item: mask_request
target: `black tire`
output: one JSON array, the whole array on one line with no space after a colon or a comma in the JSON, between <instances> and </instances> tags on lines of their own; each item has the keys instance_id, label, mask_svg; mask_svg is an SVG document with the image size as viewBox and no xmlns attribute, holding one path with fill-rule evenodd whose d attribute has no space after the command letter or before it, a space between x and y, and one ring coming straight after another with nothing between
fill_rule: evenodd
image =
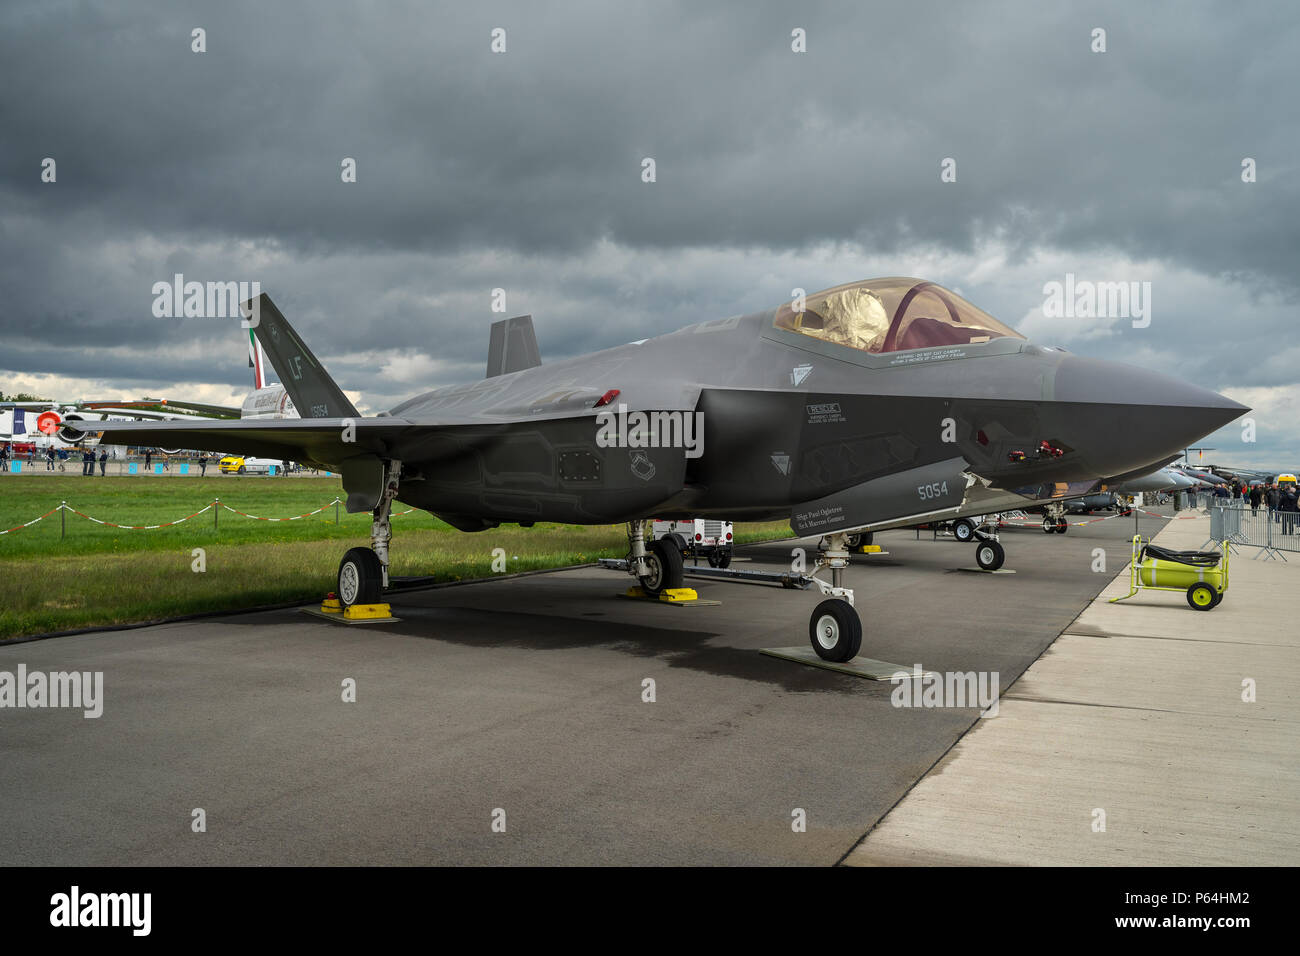
<instances>
[{"instance_id":1,"label":"black tire","mask_svg":"<svg viewBox=\"0 0 1300 956\"><path fill-rule=\"evenodd\" d=\"M1067 533L1069 525L1068 521L1062 519L1056 526L1055 531L1056 533L1063 534Z\"/></svg>"},{"instance_id":2,"label":"black tire","mask_svg":"<svg viewBox=\"0 0 1300 956\"><path fill-rule=\"evenodd\" d=\"M378 556L370 548L352 548L344 555L338 570L336 595L344 608L356 604L375 604L380 602L382 592L383 568Z\"/></svg>"},{"instance_id":3,"label":"black tire","mask_svg":"<svg viewBox=\"0 0 1300 956\"><path fill-rule=\"evenodd\" d=\"M843 599L833 598L821 602L812 613L809 624L809 637L814 651L824 660L840 663L850 660L858 654L861 648L862 630L860 618L853 606Z\"/></svg>"},{"instance_id":4,"label":"black tire","mask_svg":"<svg viewBox=\"0 0 1300 956\"><path fill-rule=\"evenodd\" d=\"M1203 582L1199 582L1190 586L1186 592L1188 604L1195 610L1206 611L1213 609L1217 603L1215 599L1217 591L1211 586Z\"/></svg>"},{"instance_id":5,"label":"black tire","mask_svg":"<svg viewBox=\"0 0 1300 956\"><path fill-rule=\"evenodd\" d=\"M862 536L861 534L851 534L845 536L845 545L847 549L851 551L856 549L861 546L862 542L861 540Z\"/></svg>"},{"instance_id":6,"label":"black tire","mask_svg":"<svg viewBox=\"0 0 1300 956\"><path fill-rule=\"evenodd\" d=\"M238 474L246 474L246 466L242 464L237 469Z\"/></svg>"},{"instance_id":7,"label":"black tire","mask_svg":"<svg viewBox=\"0 0 1300 956\"><path fill-rule=\"evenodd\" d=\"M1216 589L1213 604L1211 605L1211 609L1218 606L1218 604L1222 602L1224 596L1223 592Z\"/></svg>"},{"instance_id":8,"label":"black tire","mask_svg":"<svg viewBox=\"0 0 1300 956\"><path fill-rule=\"evenodd\" d=\"M718 567L723 569L728 568L731 562L733 554L732 549L728 548L720 551L718 559Z\"/></svg>"},{"instance_id":9,"label":"black tire","mask_svg":"<svg viewBox=\"0 0 1300 956\"><path fill-rule=\"evenodd\" d=\"M1043 520L1042 529L1044 533L1051 534L1055 532L1056 525L1050 517L1051 516L1045 516Z\"/></svg>"},{"instance_id":10,"label":"black tire","mask_svg":"<svg viewBox=\"0 0 1300 956\"><path fill-rule=\"evenodd\" d=\"M953 527L953 533L957 540L964 543L973 540L975 535L975 525L968 519L962 518L954 522Z\"/></svg>"},{"instance_id":11,"label":"black tire","mask_svg":"<svg viewBox=\"0 0 1300 956\"><path fill-rule=\"evenodd\" d=\"M651 572L639 579L640 585L647 594L656 597L665 591L682 587L684 581L682 552L671 539L661 539L651 543L647 550L646 563Z\"/></svg>"},{"instance_id":12,"label":"black tire","mask_svg":"<svg viewBox=\"0 0 1300 956\"><path fill-rule=\"evenodd\" d=\"M714 568L718 568L721 567L721 551L716 548L709 552L707 560L709 565Z\"/></svg>"},{"instance_id":13,"label":"black tire","mask_svg":"<svg viewBox=\"0 0 1300 956\"><path fill-rule=\"evenodd\" d=\"M990 540L981 542L977 545L976 552L977 563L981 569L991 571L1000 569L1005 559L1005 551L999 542Z\"/></svg>"}]
</instances>

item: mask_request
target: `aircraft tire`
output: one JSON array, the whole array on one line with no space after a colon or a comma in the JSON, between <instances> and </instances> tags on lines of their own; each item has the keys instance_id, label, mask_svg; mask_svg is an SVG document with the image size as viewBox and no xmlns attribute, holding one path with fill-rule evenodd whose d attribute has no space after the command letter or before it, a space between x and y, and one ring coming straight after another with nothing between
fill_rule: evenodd
<instances>
[{"instance_id":1,"label":"aircraft tire","mask_svg":"<svg viewBox=\"0 0 1300 956\"><path fill-rule=\"evenodd\" d=\"M974 536L974 526L972 522L967 519L963 518L954 522L953 529L953 533L957 540L964 543L973 540Z\"/></svg>"},{"instance_id":2,"label":"aircraft tire","mask_svg":"<svg viewBox=\"0 0 1300 956\"><path fill-rule=\"evenodd\" d=\"M381 561L372 549L357 547L346 552L339 566L336 594L341 604L346 607L356 604L375 604L380 602L382 591L383 571Z\"/></svg>"},{"instance_id":3,"label":"aircraft tire","mask_svg":"<svg viewBox=\"0 0 1300 956\"><path fill-rule=\"evenodd\" d=\"M1054 533L1055 529L1055 524L1050 517L1044 516L1042 528L1044 533L1049 534Z\"/></svg>"},{"instance_id":4,"label":"aircraft tire","mask_svg":"<svg viewBox=\"0 0 1300 956\"><path fill-rule=\"evenodd\" d=\"M1068 522L1063 519L1055 526L1055 532L1061 534L1067 533L1069 525Z\"/></svg>"},{"instance_id":5,"label":"aircraft tire","mask_svg":"<svg viewBox=\"0 0 1300 956\"><path fill-rule=\"evenodd\" d=\"M977 563L981 569L992 571L1001 568L1005 558L1005 552L1000 542L990 540L981 542L977 545L976 554Z\"/></svg>"},{"instance_id":6,"label":"aircraft tire","mask_svg":"<svg viewBox=\"0 0 1300 956\"><path fill-rule=\"evenodd\" d=\"M647 550L646 563L650 570L649 574L642 576L639 580L641 586L648 595L656 597L664 591L682 587L684 581L682 553L673 540L661 539L651 543Z\"/></svg>"},{"instance_id":7,"label":"aircraft tire","mask_svg":"<svg viewBox=\"0 0 1300 956\"><path fill-rule=\"evenodd\" d=\"M810 618L809 627L810 643L819 657L830 662L843 663L857 656L861 648L862 630L860 618L852 605L839 597L822 601L814 610Z\"/></svg>"}]
</instances>

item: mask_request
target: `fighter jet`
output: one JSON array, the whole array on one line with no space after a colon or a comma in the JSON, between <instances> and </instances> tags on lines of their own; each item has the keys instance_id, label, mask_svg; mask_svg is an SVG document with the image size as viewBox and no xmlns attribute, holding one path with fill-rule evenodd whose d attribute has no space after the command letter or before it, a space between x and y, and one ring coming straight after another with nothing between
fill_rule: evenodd
<instances>
[{"instance_id":1,"label":"fighter jet","mask_svg":"<svg viewBox=\"0 0 1300 956\"><path fill-rule=\"evenodd\" d=\"M500 321L491 326L487 377L481 382L434 389L375 416L363 418L266 294L245 304L245 313L302 418L297 420L104 425L103 441L162 443L310 462L341 474L349 512L372 512L371 547L348 550L339 565L337 594L344 605L377 603L386 585L392 501L428 511L463 531L481 531L505 522L628 523L627 571L651 595L682 586L683 558L672 539L645 542L645 518L789 519L797 534L822 537L812 571L802 579L826 597L810 615L809 640L820 657L841 662L858 654L863 633L851 590L842 586L850 535L1079 496L1168 460L1248 409L1212 391L1133 367L1033 343L953 292L927 280L894 277L848 283L753 314L706 321L666 335L543 365L530 315ZM994 533L979 533L975 556L982 569L999 568L1005 554Z\"/></svg>"},{"instance_id":2,"label":"fighter jet","mask_svg":"<svg viewBox=\"0 0 1300 956\"><path fill-rule=\"evenodd\" d=\"M1124 494L1134 494L1151 492L1180 491L1193 487L1197 484L1195 480L1171 468L1163 467L1148 474L1128 479L1113 486L1111 490Z\"/></svg>"}]
</instances>

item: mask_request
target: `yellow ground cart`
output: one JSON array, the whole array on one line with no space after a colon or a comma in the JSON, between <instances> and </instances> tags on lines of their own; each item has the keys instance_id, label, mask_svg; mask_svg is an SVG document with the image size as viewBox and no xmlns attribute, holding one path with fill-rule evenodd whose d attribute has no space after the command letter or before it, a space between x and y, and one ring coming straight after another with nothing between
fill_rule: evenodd
<instances>
[{"instance_id":1,"label":"yellow ground cart","mask_svg":"<svg viewBox=\"0 0 1300 956\"><path fill-rule=\"evenodd\" d=\"M1111 599L1110 603L1126 600L1144 589L1181 591L1185 593L1189 605L1196 610L1211 610L1220 603L1229 583L1229 557L1228 542L1224 540L1221 550L1201 551L1174 551L1156 546L1139 535L1132 538L1132 556L1130 566L1130 593Z\"/></svg>"}]
</instances>

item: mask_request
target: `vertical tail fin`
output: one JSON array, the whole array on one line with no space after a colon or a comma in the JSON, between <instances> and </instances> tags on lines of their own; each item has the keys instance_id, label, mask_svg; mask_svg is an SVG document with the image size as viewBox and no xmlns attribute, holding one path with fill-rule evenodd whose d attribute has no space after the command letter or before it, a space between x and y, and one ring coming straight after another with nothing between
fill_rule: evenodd
<instances>
[{"instance_id":1,"label":"vertical tail fin","mask_svg":"<svg viewBox=\"0 0 1300 956\"><path fill-rule=\"evenodd\" d=\"M541 359L531 315L525 315L495 322L491 326L486 378L540 366Z\"/></svg>"},{"instance_id":2,"label":"vertical tail fin","mask_svg":"<svg viewBox=\"0 0 1300 956\"><path fill-rule=\"evenodd\" d=\"M302 418L359 417L359 413L267 295L262 293L255 309L253 299L243 304L246 315L257 317L252 330Z\"/></svg>"}]
</instances>

